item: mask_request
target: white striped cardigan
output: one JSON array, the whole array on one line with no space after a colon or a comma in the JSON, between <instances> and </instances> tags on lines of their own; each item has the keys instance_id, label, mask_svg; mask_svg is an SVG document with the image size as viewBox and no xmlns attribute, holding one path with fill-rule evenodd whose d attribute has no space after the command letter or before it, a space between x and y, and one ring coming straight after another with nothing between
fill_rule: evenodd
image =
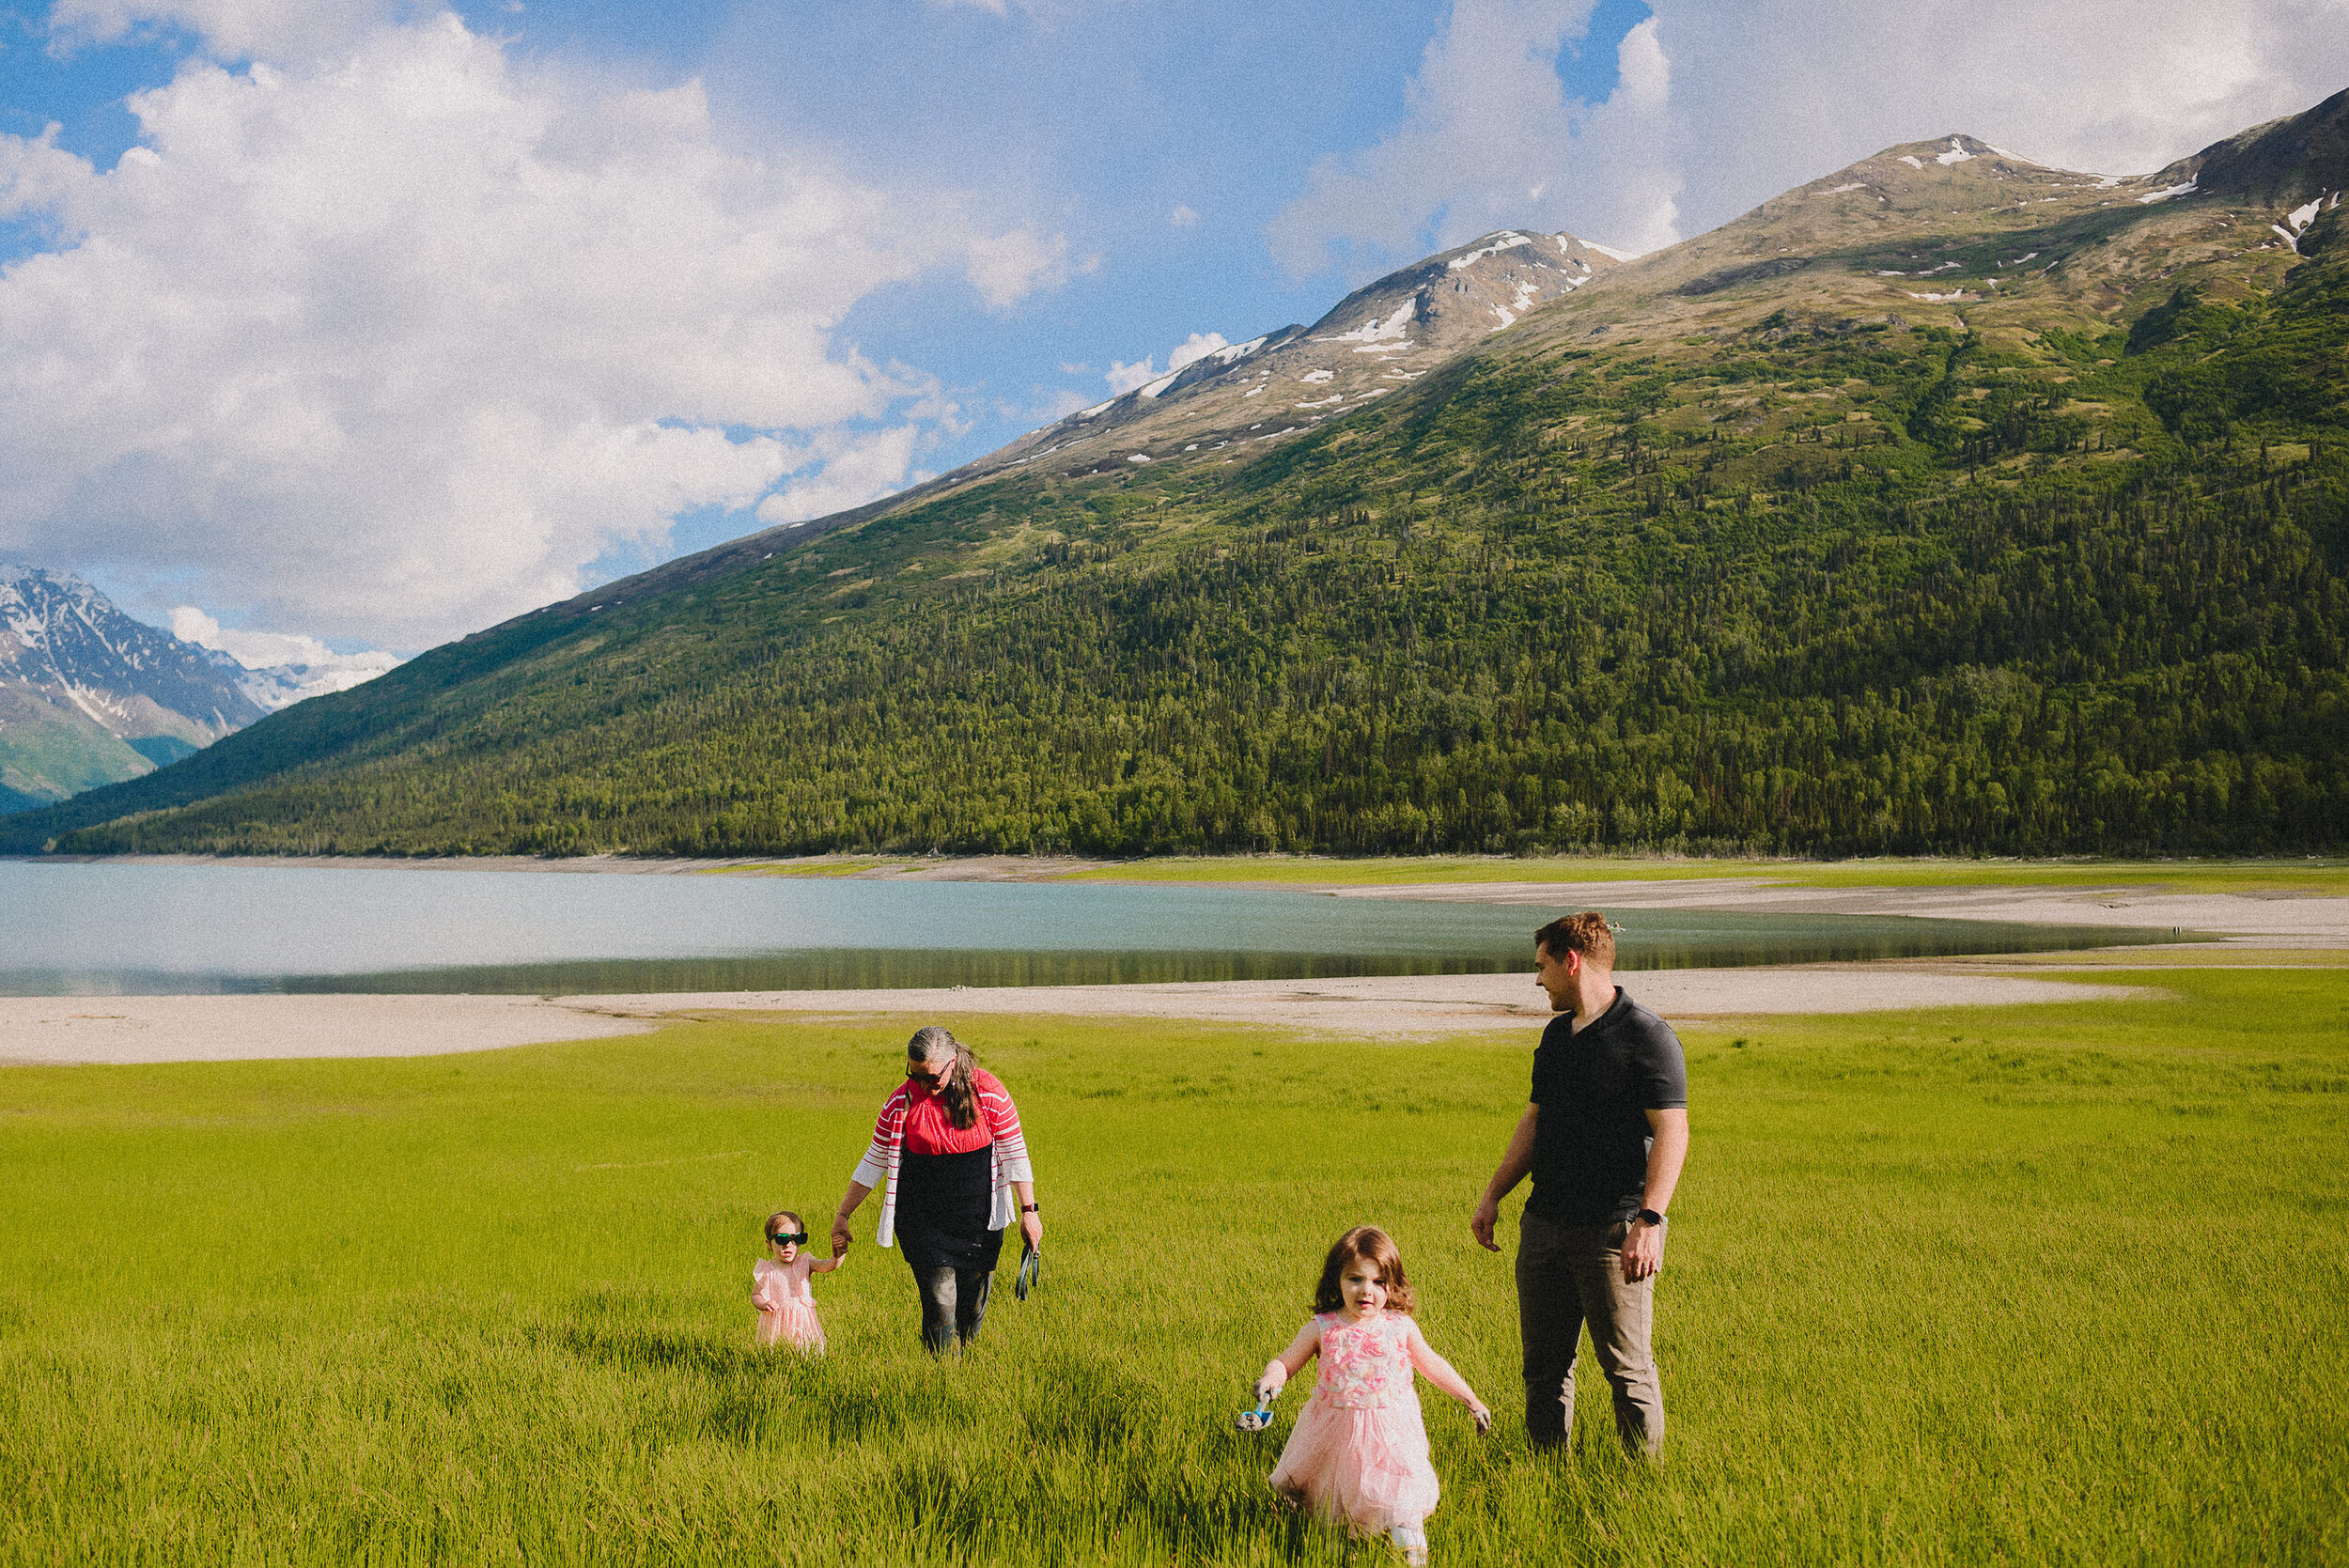
<instances>
[{"instance_id":1,"label":"white striped cardigan","mask_svg":"<svg viewBox=\"0 0 2349 1568\"><path fill-rule=\"evenodd\" d=\"M1011 1227L1019 1218L1010 1184L1034 1180L1015 1103L998 1079L982 1068L973 1073L980 1120L992 1137L993 1202L988 1229L1002 1230ZM888 1099L879 1114L873 1141L853 1172L853 1181L868 1188L886 1187L874 1241L882 1248L894 1247L895 1205L904 1136L913 1085L910 1079Z\"/></svg>"}]
</instances>

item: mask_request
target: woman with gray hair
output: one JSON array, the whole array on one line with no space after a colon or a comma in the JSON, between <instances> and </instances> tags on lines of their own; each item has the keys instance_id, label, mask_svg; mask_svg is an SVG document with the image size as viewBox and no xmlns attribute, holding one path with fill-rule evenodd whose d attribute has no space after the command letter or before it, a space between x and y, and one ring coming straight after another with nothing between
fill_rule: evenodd
<instances>
[{"instance_id":1,"label":"woman with gray hair","mask_svg":"<svg viewBox=\"0 0 2349 1568\"><path fill-rule=\"evenodd\" d=\"M873 1189L887 1183L874 1240L884 1248L899 1240L922 1296L924 1343L935 1355L976 1336L984 1318L1004 1230L1016 1220L1027 1247L1037 1248L1044 1233L1016 1106L999 1080L978 1066L970 1049L941 1027L917 1030L908 1046L908 1079L884 1102L871 1144L856 1169L834 1218L832 1235L835 1255L851 1245L850 1218Z\"/></svg>"}]
</instances>

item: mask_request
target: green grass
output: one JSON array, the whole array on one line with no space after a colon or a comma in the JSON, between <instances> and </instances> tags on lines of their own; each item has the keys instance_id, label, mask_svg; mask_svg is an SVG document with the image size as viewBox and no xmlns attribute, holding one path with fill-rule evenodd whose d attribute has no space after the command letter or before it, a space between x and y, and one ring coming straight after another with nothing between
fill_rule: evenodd
<instances>
[{"instance_id":1,"label":"green grass","mask_svg":"<svg viewBox=\"0 0 2349 1568\"><path fill-rule=\"evenodd\" d=\"M0 1078L0 1561L1381 1562L1274 1512L1264 1483L1297 1397L1268 1440L1229 1429L1247 1380L1300 1322L1319 1252L1345 1224L1376 1220L1399 1235L1431 1336L1502 1416L1482 1444L1449 1402L1425 1394L1445 1498L1431 1526L1439 1562L1468 1563L2341 1561L2349 1550L2342 1364L2349 1359L2349 973L2160 970L2166 1001L1756 1022L1688 1031L1696 1134L1658 1309L1671 1439L1659 1472L1627 1469L1594 1408L1563 1463L1530 1456L1517 1416L1509 1267L1470 1245L1464 1219L1522 1096L1531 1032L1431 1046L1360 1047L1209 1027L971 1018L968 1032L1019 1095L1038 1160L1051 1267L1036 1299L999 1298L976 1353L940 1368L919 1355L903 1263L864 1244L817 1286L834 1350L812 1364L754 1354L747 1295L758 1219L782 1205L822 1219L863 1141L905 1024L690 1022L647 1037L432 1060L14 1070Z\"/></svg>"},{"instance_id":2,"label":"green grass","mask_svg":"<svg viewBox=\"0 0 2349 1568\"><path fill-rule=\"evenodd\" d=\"M1732 878L1811 888L2004 886L2156 889L2179 893L2349 894L2349 862L2329 858L2145 861L1883 858L1830 862L1676 857L1435 857L1328 858L1297 856L1156 857L1074 874L1071 880L1310 884L1337 886L1497 882L1595 882Z\"/></svg>"}]
</instances>

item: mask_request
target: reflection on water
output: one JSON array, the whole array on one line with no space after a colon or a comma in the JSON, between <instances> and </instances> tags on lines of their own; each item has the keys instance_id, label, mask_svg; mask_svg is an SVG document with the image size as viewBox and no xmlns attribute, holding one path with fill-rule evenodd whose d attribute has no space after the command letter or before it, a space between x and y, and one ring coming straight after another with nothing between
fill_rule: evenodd
<instances>
[{"instance_id":1,"label":"reflection on water","mask_svg":"<svg viewBox=\"0 0 2349 1568\"><path fill-rule=\"evenodd\" d=\"M1531 970L1531 931L1553 911L1534 908L1357 898L1211 887L823 881L368 869L0 864L0 995L66 995L289 992L557 994L1193 982ZM1615 911L1624 969L1713 967L2046 951L2177 939L2174 932L1916 919L1630 909Z\"/></svg>"}]
</instances>

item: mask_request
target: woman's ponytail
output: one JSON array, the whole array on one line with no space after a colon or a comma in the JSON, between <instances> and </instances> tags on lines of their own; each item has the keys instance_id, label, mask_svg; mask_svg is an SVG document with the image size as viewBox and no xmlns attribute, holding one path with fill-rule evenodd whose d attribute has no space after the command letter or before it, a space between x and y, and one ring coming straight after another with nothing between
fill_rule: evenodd
<instances>
[{"instance_id":1,"label":"woman's ponytail","mask_svg":"<svg viewBox=\"0 0 2349 1568\"><path fill-rule=\"evenodd\" d=\"M977 1125L978 1108L975 1081L976 1061L968 1046L957 1040L955 1049L955 1066L949 1080L940 1096L953 1126L959 1130L968 1130Z\"/></svg>"}]
</instances>

